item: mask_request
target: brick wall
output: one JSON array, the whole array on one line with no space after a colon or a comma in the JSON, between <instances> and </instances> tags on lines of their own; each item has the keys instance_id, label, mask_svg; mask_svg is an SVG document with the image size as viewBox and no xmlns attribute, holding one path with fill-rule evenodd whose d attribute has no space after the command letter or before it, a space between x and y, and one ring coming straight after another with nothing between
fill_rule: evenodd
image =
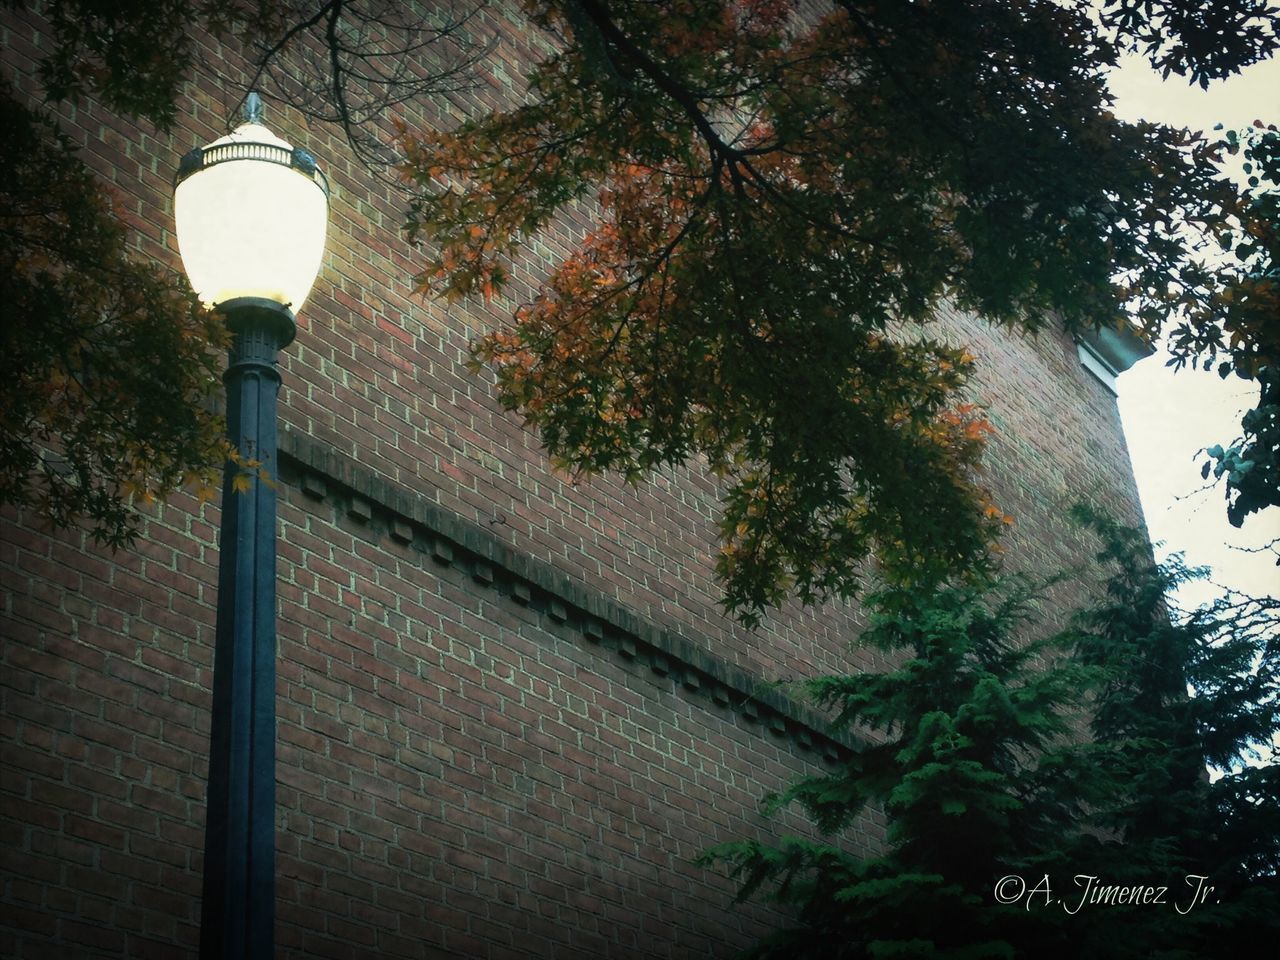
<instances>
[{"instance_id":1,"label":"brick wall","mask_svg":"<svg viewBox=\"0 0 1280 960\"><path fill-rule=\"evenodd\" d=\"M731 885L689 861L716 840L803 830L798 819L761 820L758 799L839 750L776 682L874 664L871 655L847 647L860 619L855 607L785 608L752 632L722 617L712 571L715 486L695 468L665 472L633 489L606 477L575 484L551 471L535 439L494 403L489 381L462 368L471 337L505 319L504 306L447 305L410 296L414 257L398 234L404 198L368 176L333 133L276 111L266 123L320 158L334 187L326 262L283 365L279 591L278 938L281 955L295 957L729 957L773 919L762 909L730 909ZM137 547L108 554L75 533L47 535L10 510L0 515L0 819L4 863L0 956L189 957L197 943L219 511L184 494L151 511ZM1080 556L1080 541L1063 520L1066 505L1083 493L1135 520L1138 510L1113 398L1081 368L1066 337L1012 338L953 314L939 328L970 345L984 366L980 394L999 430L989 457L998 501L1018 519L1007 544L1013 566L1052 570ZM228 94L208 70L198 75L172 136L117 119L89 103L60 113L97 172L119 192L138 233L138 254L177 266L170 185L178 156L224 133ZM409 110L408 121L426 124L507 98L532 43L496 14L475 23L502 68L474 91ZM3 15L4 68L26 91L42 31L18 13ZM581 211L542 240L547 251L562 250L585 225ZM236 50L209 43L202 58L225 73L245 68ZM874 847L878 828L869 821L849 842ZM516 277L536 283L536 257Z\"/></svg>"}]
</instances>

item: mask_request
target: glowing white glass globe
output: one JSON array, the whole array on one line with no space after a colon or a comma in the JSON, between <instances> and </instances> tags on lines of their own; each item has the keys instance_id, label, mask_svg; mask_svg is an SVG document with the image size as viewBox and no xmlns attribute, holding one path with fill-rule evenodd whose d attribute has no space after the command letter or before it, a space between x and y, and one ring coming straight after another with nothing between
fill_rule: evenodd
<instances>
[{"instance_id":1,"label":"glowing white glass globe","mask_svg":"<svg viewBox=\"0 0 1280 960\"><path fill-rule=\"evenodd\" d=\"M291 146L257 122L248 122L210 145L185 155L180 166L175 187L175 214L177 238L184 267L194 290L206 304L217 305L241 297L266 298L297 312L310 291L321 264L325 240L328 200L328 183L310 155Z\"/></svg>"}]
</instances>

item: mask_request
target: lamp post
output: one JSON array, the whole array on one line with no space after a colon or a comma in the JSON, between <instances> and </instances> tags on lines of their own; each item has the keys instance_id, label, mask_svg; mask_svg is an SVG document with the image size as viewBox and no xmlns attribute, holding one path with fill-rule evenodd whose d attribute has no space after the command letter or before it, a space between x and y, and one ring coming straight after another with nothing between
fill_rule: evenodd
<instances>
[{"instance_id":1,"label":"lamp post","mask_svg":"<svg viewBox=\"0 0 1280 960\"><path fill-rule=\"evenodd\" d=\"M224 314L233 336L225 378L229 440L244 460L258 461L268 477L276 474L278 352L295 338L294 312L306 297L318 271L323 253L328 201L328 184L312 156L275 136L261 124L261 103L256 94L249 94L242 125L227 136L183 156L175 181L175 227L184 267L198 296ZM224 474L200 952L201 960L267 960L273 956L275 815L276 508L274 488L254 471L229 461Z\"/></svg>"}]
</instances>

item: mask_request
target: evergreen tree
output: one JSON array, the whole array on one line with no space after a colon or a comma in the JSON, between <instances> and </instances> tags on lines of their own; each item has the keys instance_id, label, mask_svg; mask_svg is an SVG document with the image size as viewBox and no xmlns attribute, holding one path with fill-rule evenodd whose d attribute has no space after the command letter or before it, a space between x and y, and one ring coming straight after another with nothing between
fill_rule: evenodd
<instances>
[{"instance_id":1,"label":"evergreen tree","mask_svg":"<svg viewBox=\"0 0 1280 960\"><path fill-rule=\"evenodd\" d=\"M1169 883L1172 909L1127 913L1120 921L1131 936L1116 939L1112 957L1222 957L1267 931L1280 935L1278 871L1280 864L1280 773L1272 763L1260 763L1280 726L1280 624L1276 601L1227 595L1208 607L1178 616L1166 601L1180 585L1204 575L1176 558L1156 565L1141 533L1080 507L1074 515L1100 535L1098 559L1109 571L1104 600L1078 616L1077 656L1101 671L1091 729L1101 763L1121 789L1090 817L1099 830L1090 872L1114 884Z\"/></svg>"},{"instance_id":2,"label":"evergreen tree","mask_svg":"<svg viewBox=\"0 0 1280 960\"><path fill-rule=\"evenodd\" d=\"M1142 533L1080 508L1075 517L1098 534L1102 595L1077 613L1069 630L1043 641L1027 643L1031 594L1020 581L980 575L940 588L898 585L868 597L873 619L860 641L898 657L898 666L886 672L824 678L810 685L817 702L837 711L835 725L861 738L835 771L801 780L766 803L769 810L797 802L828 840L821 843L791 836L776 846L752 841L728 843L707 851L703 863L726 862L739 883L739 901L762 894L794 911L795 924L764 939L748 955L757 958L1044 958L1080 956L1110 960L1184 960L1233 954L1262 936L1279 934L1280 782L1275 766L1254 766L1280 726L1277 680L1280 658L1275 601L1227 597L1209 608L1174 619L1166 599L1176 586L1200 574L1176 561L1158 566ZM839 831L869 810L881 812L888 826L885 852L860 857L839 841ZM1206 763L1222 773L1210 783Z\"/></svg>"},{"instance_id":3,"label":"evergreen tree","mask_svg":"<svg viewBox=\"0 0 1280 960\"><path fill-rule=\"evenodd\" d=\"M773 808L798 802L823 834L834 834L869 809L881 811L887 823L887 850L876 856L858 856L838 844L788 838L778 848L756 842L727 843L708 851L703 862L726 861L740 882L739 900L766 889L773 900L796 909L797 924L766 939L750 955L757 958L1018 957L1018 944L1036 943L1039 956L1050 956L1064 935L1055 929L1059 914L996 903L992 889L1001 876L1045 870L1091 795L1065 785L1097 783L1082 772L1083 755L1065 743L1070 729L1064 709L1083 685L1083 672L1073 663L1053 660L1049 643L1023 643L1018 628L1026 622L1032 598L1024 582L980 577L935 589L893 587L868 597L873 618L861 641L900 659L897 666L885 672L823 678L811 684L818 703L838 710L836 725L862 738L833 773L803 779L768 803Z\"/></svg>"}]
</instances>

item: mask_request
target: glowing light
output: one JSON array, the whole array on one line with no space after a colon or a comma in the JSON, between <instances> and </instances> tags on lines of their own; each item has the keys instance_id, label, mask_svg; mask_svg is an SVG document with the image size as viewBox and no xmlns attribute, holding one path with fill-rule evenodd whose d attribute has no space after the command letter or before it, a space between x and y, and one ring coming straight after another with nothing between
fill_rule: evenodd
<instances>
[{"instance_id":1,"label":"glowing light","mask_svg":"<svg viewBox=\"0 0 1280 960\"><path fill-rule=\"evenodd\" d=\"M296 313L308 295L319 270L324 250L328 201L328 184L308 153L298 151L257 122L247 122L227 136L182 158L175 194L175 216L178 241L183 263L193 288L203 301L214 306L239 297L260 297L280 303Z\"/></svg>"}]
</instances>

